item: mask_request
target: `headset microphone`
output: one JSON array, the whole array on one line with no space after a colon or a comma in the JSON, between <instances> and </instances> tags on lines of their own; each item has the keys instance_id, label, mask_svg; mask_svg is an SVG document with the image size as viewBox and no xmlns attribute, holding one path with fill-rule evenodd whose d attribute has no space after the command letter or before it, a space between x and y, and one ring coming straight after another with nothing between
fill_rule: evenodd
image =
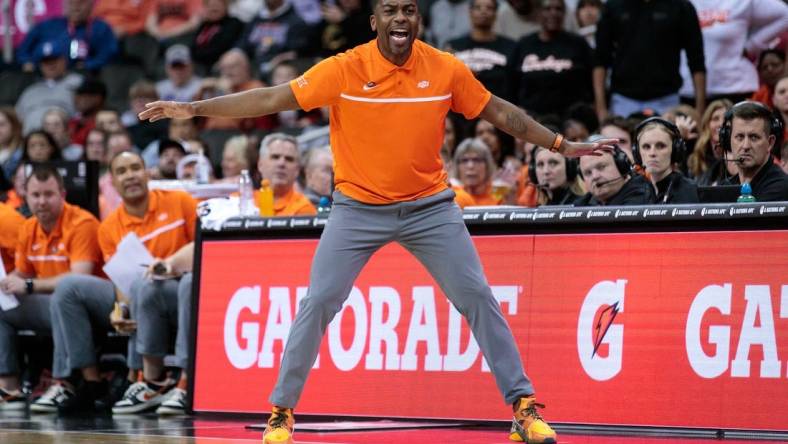
<instances>
[{"instance_id":1,"label":"headset microphone","mask_svg":"<svg viewBox=\"0 0 788 444\"><path fill-rule=\"evenodd\" d=\"M601 182L598 182L593 185L598 188L619 181L623 180L626 178L623 176L617 178Z\"/></svg>"}]
</instances>

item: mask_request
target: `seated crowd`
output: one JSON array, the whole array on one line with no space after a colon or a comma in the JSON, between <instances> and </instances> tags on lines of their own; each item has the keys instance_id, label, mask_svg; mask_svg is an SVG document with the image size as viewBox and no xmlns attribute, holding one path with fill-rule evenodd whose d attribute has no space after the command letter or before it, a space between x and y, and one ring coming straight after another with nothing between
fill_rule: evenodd
<instances>
[{"instance_id":1,"label":"seated crowd","mask_svg":"<svg viewBox=\"0 0 788 444\"><path fill-rule=\"evenodd\" d=\"M118 1L67 0L62 16L41 17L17 46L15 64L2 69L36 77L0 108L0 251L7 277L0 279L0 291L17 296L18 307L0 310L0 411L30 408L35 413L107 410L117 413L179 414L185 412L197 198L163 183L237 184L246 170L257 188L270 184L275 216L312 215L333 192L333 161L327 133L328 110L294 111L242 119L202 118L148 122L137 118L148 102L159 100L190 101L293 81L319 59L347 50L374 37L369 27L370 3L365 1L219 0ZM699 187L749 184L756 201L788 201L788 72L785 61L788 7L782 0L763 1L753 15L734 8L721 35L696 0L676 0L669 24L630 23L631 8L660 8L660 2L627 3L623 0L430 0L420 3L425 22L422 38L461 59L489 90L525 109L544 125L574 141L606 137L620 140L613 153L572 159L513 138L482 119L470 122L455 114L446 117L440 153L459 207L514 205L526 207L681 204L700 203ZM32 330L52 340L51 384L33 393L24 384L17 343L19 330ZM155 259L124 294L103 271L125 236L134 232ZM98 207L95 213L66 202L66 187L54 161L94 161L98 166ZM111 384L101 366L96 333L118 332L129 337L122 384ZM116 78L123 69L140 74L125 85ZM722 5L751 3L720 0Z\"/></svg>"}]
</instances>

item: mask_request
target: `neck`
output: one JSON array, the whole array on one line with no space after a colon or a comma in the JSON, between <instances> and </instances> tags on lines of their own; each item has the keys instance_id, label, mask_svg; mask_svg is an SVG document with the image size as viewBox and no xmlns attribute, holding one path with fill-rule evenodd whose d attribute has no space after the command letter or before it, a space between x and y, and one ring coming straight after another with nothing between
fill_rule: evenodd
<instances>
[{"instance_id":1,"label":"neck","mask_svg":"<svg viewBox=\"0 0 788 444\"><path fill-rule=\"evenodd\" d=\"M52 220L48 221L44 221L40 219L38 220L39 224L42 229L46 234L50 234L54 227L55 227L57 221L57 217Z\"/></svg>"},{"instance_id":2,"label":"neck","mask_svg":"<svg viewBox=\"0 0 788 444\"><path fill-rule=\"evenodd\" d=\"M657 183L661 181L667 177L672 173L672 169L668 169L664 171L657 174L658 173L651 173L651 179L652 183L656 186Z\"/></svg>"},{"instance_id":3,"label":"neck","mask_svg":"<svg viewBox=\"0 0 788 444\"><path fill-rule=\"evenodd\" d=\"M492 31L492 27L488 28L483 28L475 27L471 29L470 36L473 41L482 42L490 42L495 40L496 36L494 32Z\"/></svg>"},{"instance_id":4,"label":"neck","mask_svg":"<svg viewBox=\"0 0 788 444\"><path fill-rule=\"evenodd\" d=\"M288 194L292 189L292 186L283 185L281 186L274 186L273 189L273 193L275 198L281 198Z\"/></svg>"},{"instance_id":5,"label":"neck","mask_svg":"<svg viewBox=\"0 0 788 444\"><path fill-rule=\"evenodd\" d=\"M390 54L383 50L380 45L380 41L378 40L377 44L380 52L386 60L390 61L393 64L399 66L403 66L407 61L411 54L412 50L412 45L405 54L399 55Z\"/></svg>"},{"instance_id":6,"label":"neck","mask_svg":"<svg viewBox=\"0 0 788 444\"><path fill-rule=\"evenodd\" d=\"M149 195L147 192L144 197L134 201L128 201L124 200L123 203L124 207L129 214L135 217L143 218L148 209L149 199Z\"/></svg>"},{"instance_id":7,"label":"neck","mask_svg":"<svg viewBox=\"0 0 788 444\"><path fill-rule=\"evenodd\" d=\"M769 157L766 162L760 166L750 169L746 169L739 168L739 175L740 183L744 183L746 182L751 183L755 177L761 170L763 168L772 160Z\"/></svg>"},{"instance_id":8,"label":"neck","mask_svg":"<svg viewBox=\"0 0 788 444\"><path fill-rule=\"evenodd\" d=\"M477 196L484 195L487 191L488 187L486 182L480 182L479 184L472 186L466 186L465 188L467 192L473 196Z\"/></svg>"},{"instance_id":9,"label":"neck","mask_svg":"<svg viewBox=\"0 0 788 444\"><path fill-rule=\"evenodd\" d=\"M555 38L558 33L558 31L549 31L542 29L538 33L540 40L545 41L549 41Z\"/></svg>"}]
</instances>

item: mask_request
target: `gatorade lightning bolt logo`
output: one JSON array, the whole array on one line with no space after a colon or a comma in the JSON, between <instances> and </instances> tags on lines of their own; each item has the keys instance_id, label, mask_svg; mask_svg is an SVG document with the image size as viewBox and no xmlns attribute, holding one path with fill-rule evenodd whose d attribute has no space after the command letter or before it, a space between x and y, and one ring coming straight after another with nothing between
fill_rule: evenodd
<instances>
[{"instance_id":1,"label":"gatorade lightning bolt logo","mask_svg":"<svg viewBox=\"0 0 788 444\"><path fill-rule=\"evenodd\" d=\"M607 307L601 311L595 326L594 339L594 346L592 354L592 359L597 353L598 349L619 311L618 307L620 302L615 302L614 304Z\"/></svg>"}]
</instances>

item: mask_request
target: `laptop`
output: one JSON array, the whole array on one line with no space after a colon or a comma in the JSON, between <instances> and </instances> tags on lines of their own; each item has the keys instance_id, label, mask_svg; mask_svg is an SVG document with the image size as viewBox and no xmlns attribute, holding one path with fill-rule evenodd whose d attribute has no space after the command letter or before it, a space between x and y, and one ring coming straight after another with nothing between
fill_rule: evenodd
<instances>
[{"instance_id":1,"label":"laptop","mask_svg":"<svg viewBox=\"0 0 788 444\"><path fill-rule=\"evenodd\" d=\"M721 185L719 186L698 186L698 192L699 198L701 203L731 203L736 202L740 194L740 185Z\"/></svg>"}]
</instances>

